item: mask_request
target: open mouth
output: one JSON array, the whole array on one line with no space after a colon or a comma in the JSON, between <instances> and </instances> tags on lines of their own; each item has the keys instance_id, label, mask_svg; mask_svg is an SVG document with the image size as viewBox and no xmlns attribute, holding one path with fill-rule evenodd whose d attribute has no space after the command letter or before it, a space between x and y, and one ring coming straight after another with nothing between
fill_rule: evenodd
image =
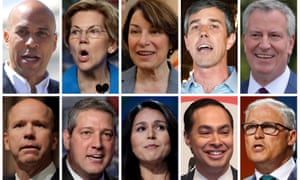
<instances>
[{"instance_id":1,"label":"open mouth","mask_svg":"<svg viewBox=\"0 0 300 180\"><path fill-rule=\"evenodd\" d=\"M153 51L138 51L137 54L141 56L149 56L155 54L155 52Z\"/></svg>"},{"instance_id":2,"label":"open mouth","mask_svg":"<svg viewBox=\"0 0 300 180\"><path fill-rule=\"evenodd\" d=\"M197 50L200 51L212 50L213 48L209 45L203 44L205 45L201 45L197 47Z\"/></svg>"},{"instance_id":3,"label":"open mouth","mask_svg":"<svg viewBox=\"0 0 300 180\"><path fill-rule=\"evenodd\" d=\"M92 155L87 155L88 158L97 159L97 160L105 158L104 157L104 155L102 154L90 154Z\"/></svg>"},{"instance_id":4,"label":"open mouth","mask_svg":"<svg viewBox=\"0 0 300 180\"><path fill-rule=\"evenodd\" d=\"M80 55L83 56L88 56L89 53L85 50L81 50L83 51L80 51Z\"/></svg>"},{"instance_id":5,"label":"open mouth","mask_svg":"<svg viewBox=\"0 0 300 180\"><path fill-rule=\"evenodd\" d=\"M24 55L23 54L22 59L28 62L35 62L39 60L40 58L37 56Z\"/></svg>"},{"instance_id":6,"label":"open mouth","mask_svg":"<svg viewBox=\"0 0 300 180\"><path fill-rule=\"evenodd\" d=\"M256 57L262 59L269 59L274 57L274 55L262 54L255 54Z\"/></svg>"}]
</instances>

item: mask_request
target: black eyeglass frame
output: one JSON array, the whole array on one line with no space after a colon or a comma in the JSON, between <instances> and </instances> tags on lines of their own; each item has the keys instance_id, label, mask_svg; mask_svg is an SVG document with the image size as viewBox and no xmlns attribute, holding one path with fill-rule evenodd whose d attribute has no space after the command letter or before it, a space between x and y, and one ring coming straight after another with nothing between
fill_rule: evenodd
<instances>
[{"instance_id":1,"label":"black eyeglass frame","mask_svg":"<svg viewBox=\"0 0 300 180\"><path fill-rule=\"evenodd\" d=\"M258 127L260 127L263 133L269 135L273 136L277 136L281 130L286 130L290 131L294 129L285 126L280 123L272 122L264 122L260 124L250 123L242 123L242 128L246 136L247 134L247 136L254 135L257 131ZM248 125L252 125L255 126L255 131L252 133L247 133L246 127L244 127ZM267 134L264 130L267 126L269 126L267 127L273 126L274 130L274 132L272 133L268 133L267 131ZM283 128L285 129L279 129L278 126L282 127Z\"/></svg>"}]
</instances>

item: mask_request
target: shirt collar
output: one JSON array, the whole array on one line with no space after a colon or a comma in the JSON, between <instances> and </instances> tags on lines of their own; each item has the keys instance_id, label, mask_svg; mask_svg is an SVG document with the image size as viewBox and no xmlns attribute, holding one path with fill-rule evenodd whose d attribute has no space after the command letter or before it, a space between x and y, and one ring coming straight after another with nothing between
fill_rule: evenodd
<instances>
[{"instance_id":1,"label":"shirt collar","mask_svg":"<svg viewBox=\"0 0 300 180\"><path fill-rule=\"evenodd\" d=\"M285 70L281 75L271 82L265 86L263 87L267 89L269 93L275 93L273 94L280 93L280 94L284 93L288 83L290 74L290 70L287 66ZM262 87L254 78L251 72L250 74L248 92L251 93L255 93L259 90L258 89Z\"/></svg>"},{"instance_id":2,"label":"shirt collar","mask_svg":"<svg viewBox=\"0 0 300 180\"><path fill-rule=\"evenodd\" d=\"M13 85L15 88L17 93L31 93L31 89L30 85L27 80L16 72L10 67L8 66L8 62L6 62L4 66L4 69L10 81ZM41 82L36 85L35 86L37 93L48 93L48 88L47 90L50 81L50 77L48 72L46 72L46 76Z\"/></svg>"},{"instance_id":3,"label":"shirt collar","mask_svg":"<svg viewBox=\"0 0 300 180\"><path fill-rule=\"evenodd\" d=\"M230 166L229 167L224 174L219 177L218 176L218 180L224 180L233 179L233 176ZM195 171L194 175L193 180L200 180L198 179L204 180L208 180L206 177L201 174L200 173L196 168Z\"/></svg>"},{"instance_id":4,"label":"shirt collar","mask_svg":"<svg viewBox=\"0 0 300 180\"><path fill-rule=\"evenodd\" d=\"M82 178L74 171L73 170L70 165L67 158L66 159L66 164L68 169L70 173L73 178L74 179L78 180L82 180ZM104 180L104 173L102 173L99 179L100 180Z\"/></svg>"},{"instance_id":5,"label":"shirt collar","mask_svg":"<svg viewBox=\"0 0 300 180\"><path fill-rule=\"evenodd\" d=\"M288 161L272 172L273 173L269 174L277 179L283 180L287 180L289 176L293 170L296 165L293 158L290 158ZM256 170L255 171L255 177L256 175L257 179L261 179L259 178L264 175L260 172Z\"/></svg>"},{"instance_id":6,"label":"shirt collar","mask_svg":"<svg viewBox=\"0 0 300 180\"><path fill-rule=\"evenodd\" d=\"M48 166L39 173L31 178L29 179L32 180L50 180L52 178L56 171L56 168L53 162L51 162ZM15 174L16 180L20 180L17 174Z\"/></svg>"}]
</instances>

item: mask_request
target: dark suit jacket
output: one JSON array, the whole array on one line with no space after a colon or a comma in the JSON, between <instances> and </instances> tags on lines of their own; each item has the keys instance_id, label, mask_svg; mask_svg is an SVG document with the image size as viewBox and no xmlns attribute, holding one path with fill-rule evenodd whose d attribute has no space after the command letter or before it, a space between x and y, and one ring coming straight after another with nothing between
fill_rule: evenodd
<instances>
[{"instance_id":1,"label":"dark suit jacket","mask_svg":"<svg viewBox=\"0 0 300 180\"><path fill-rule=\"evenodd\" d=\"M295 167L291 173L288 178L288 180L297 180L297 166L295 166ZM256 176L255 175L254 173L253 175L246 178L244 179L247 180L257 180Z\"/></svg>"},{"instance_id":2,"label":"dark suit jacket","mask_svg":"<svg viewBox=\"0 0 300 180\"><path fill-rule=\"evenodd\" d=\"M54 175L52 176L51 180L59 180L59 169L56 169L56 171ZM15 175L7 177L3 177L4 180L15 180Z\"/></svg>"},{"instance_id":3,"label":"dark suit jacket","mask_svg":"<svg viewBox=\"0 0 300 180\"><path fill-rule=\"evenodd\" d=\"M72 176L70 172L67 167L66 161L66 159L67 161L66 156L64 156L63 160L62 164L63 162L63 175L62 173L63 180L75 180ZM113 177L109 176L104 170L104 180L118 180L118 178Z\"/></svg>"},{"instance_id":4,"label":"dark suit jacket","mask_svg":"<svg viewBox=\"0 0 300 180\"><path fill-rule=\"evenodd\" d=\"M9 79L4 69L4 64L2 69L3 71L3 93L16 93L16 89L15 88ZM59 85L58 81L51 79L50 80L47 90L48 88L48 93L59 93Z\"/></svg>"},{"instance_id":5,"label":"dark suit jacket","mask_svg":"<svg viewBox=\"0 0 300 180\"><path fill-rule=\"evenodd\" d=\"M297 75L293 72L291 71L289 79L287 86L285 90L285 93L297 93ZM249 78L248 80L242 82L241 85L241 93L248 93L249 82Z\"/></svg>"},{"instance_id":6,"label":"dark suit jacket","mask_svg":"<svg viewBox=\"0 0 300 180\"><path fill-rule=\"evenodd\" d=\"M181 180L193 180L194 172L195 174L195 168L194 170L189 172L189 173L186 174L181 177ZM233 176L233 180L237 180L237 170L231 166L231 168Z\"/></svg>"}]
</instances>

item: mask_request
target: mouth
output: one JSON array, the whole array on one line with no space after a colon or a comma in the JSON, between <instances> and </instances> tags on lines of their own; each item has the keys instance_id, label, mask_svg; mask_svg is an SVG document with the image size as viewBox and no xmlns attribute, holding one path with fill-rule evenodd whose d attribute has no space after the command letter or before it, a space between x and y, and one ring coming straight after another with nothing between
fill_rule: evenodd
<instances>
[{"instance_id":1,"label":"mouth","mask_svg":"<svg viewBox=\"0 0 300 180\"><path fill-rule=\"evenodd\" d=\"M81 50L79 53L79 60L82 61L88 61L89 57L89 52L86 50Z\"/></svg>"},{"instance_id":2,"label":"mouth","mask_svg":"<svg viewBox=\"0 0 300 180\"><path fill-rule=\"evenodd\" d=\"M264 146L261 144L256 144L253 146L253 150L256 151L260 151L264 150Z\"/></svg>"},{"instance_id":3,"label":"mouth","mask_svg":"<svg viewBox=\"0 0 300 180\"><path fill-rule=\"evenodd\" d=\"M274 55L263 54L259 54L255 53L255 55L257 58L264 59L270 59L274 57Z\"/></svg>"},{"instance_id":4,"label":"mouth","mask_svg":"<svg viewBox=\"0 0 300 180\"><path fill-rule=\"evenodd\" d=\"M202 51L209 51L213 50L213 47L207 44L203 44L199 46L198 45L197 50L201 52Z\"/></svg>"},{"instance_id":5,"label":"mouth","mask_svg":"<svg viewBox=\"0 0 300 180\"><path fill-rule=\"evenodd\" d=\"M27 62L35 62L39 61L40 57L39 56L31 55L24 55L20 57L23 59L22 60L26 61Z\"/></svg>"},{"instance_id":6,"label":"mouth","mask_svg":"<svg viewBox=\"0 0 300 180\"><path fill-rule=\"evenodd\" d=\"M22 150L39 150L42 148L40 146L34 145L27 145L23 146L19 149Z\"/></svg>"},{"instance_id":7,"label":"mouth","mask_svg":"<svg viewBox=\"0 0 300 180\"><path fill-rule=\"evenodd\" d=\"M153 51L137 51L136 53L140 56L150 56L156 53Z\"/></svg>"},{"instance_id":8,"label":"mouth","mask_svg":"<svg viewBox=\"0 0 300 180\"><path fill-rule=\"evenodd\" d=\"M143 147L146 149L155 149L160 146L157 146L159 145L154 144L149 144Z\"/></svg>"},{"instance_id":9,"label":"mouth","mask_svg":"<svg viewBox=\"0 0 300 180\"><path fill-rule=\"evenodd\" d=\"M90 154L86 156L91 159L100 160L104 158L104 155L102 154Z\"/></svg>"}]
</instances>

